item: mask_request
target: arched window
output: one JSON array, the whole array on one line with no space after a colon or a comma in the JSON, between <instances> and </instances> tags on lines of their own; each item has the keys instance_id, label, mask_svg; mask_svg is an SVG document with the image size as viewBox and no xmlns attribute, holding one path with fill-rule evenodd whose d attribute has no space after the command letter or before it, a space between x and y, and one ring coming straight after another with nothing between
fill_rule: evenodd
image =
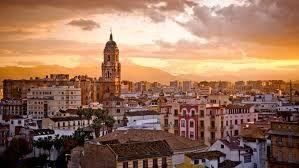
<instances>
[{"instance_id":1,"label":"arched window","mask_svg":"<svg viewBox=\"0 0 299 168\"><path fill-rule=\"evenodd\" d=\"M107 55L107 61L110 61L110 55Z\"/></svg>"},{"instance_id":2,"label":"arched window","mask_svg":"<svg viewBox=\"0 0 299 168\"><path fill-rule=\"evenodd\" d=\"M194 123L191 119L191 121L189 121L190 128L194 128Z\"/></svg>"},{"instance_id":3,"label":"arched window","mask_svg":"<svg viewBox=\"0 0 299 168\"><path fill-rule=\"evenodd\" d=\"M182 120L181 121L181 127L185 127L186 123L184 119Z\"/></svg>"}]
</instances>

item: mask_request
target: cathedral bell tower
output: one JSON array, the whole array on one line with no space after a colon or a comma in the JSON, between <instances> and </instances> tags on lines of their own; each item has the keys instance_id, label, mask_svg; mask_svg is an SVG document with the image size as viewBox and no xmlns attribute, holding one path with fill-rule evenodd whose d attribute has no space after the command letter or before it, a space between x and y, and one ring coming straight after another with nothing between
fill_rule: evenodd
<instances>
[{"instance_id":1,"label":"cathedral bell tower","mask_svg":"<svg viewBox=\"0 0 299 168\"><path fill-rule=\"evenodd\" d=\"M121 74L121 65L119 61L119 50L115 41L113 41L113 36L111 31L109 40L106 44L104 50L104 59L101 66L102 72L102 78L100 79L101 91L100 99L102 100L111 97L116 96L120 96L120 92Z\"/></svg>"}]
</instances>

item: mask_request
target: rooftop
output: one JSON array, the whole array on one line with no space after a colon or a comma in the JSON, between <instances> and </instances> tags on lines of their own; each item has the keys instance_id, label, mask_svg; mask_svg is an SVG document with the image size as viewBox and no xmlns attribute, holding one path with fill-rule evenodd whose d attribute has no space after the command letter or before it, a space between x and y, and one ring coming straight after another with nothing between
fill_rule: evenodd
<instances>
[{"instance_id":1,"label":"rooftop","mask_svg":"<svg viewBox=\"0 0 299 168\"><path fill-rule=\"evenodd\" d=\"M225 154L219 151L207 151L205 152L196 152L186 153L185 155L190 158L193 159L207 159L209 160L218 159L219 157L226 156Z\"/></svg>"},{"instance_id":2,"label":"rooftop","mask_svg":"<svg viewBox=\"0 0 299 168\"><path fill-rule=\"evenodd\" d=\"M66 117L56 117L48 118L55 122L66 121L82 120L88 119L86 117L72 116L68 116Z\"/></svg>"},{"instance_id":3,"label":"rooftop","mask_svg":"<svg viewBox=\"0 0 299 168\"><path fill-rule=\"evenodd\" d=\"M154 141L161 140L165 140L174 152L179 151L183 151L198 150L206 148L206 146L201 144L197 141L192 140L169 133L164 131L158 130L149 130L133 129L129 129L127 130L117 130L102 137L97 138L96 141L103 142L101 141L117 140L121 143L127 143L131 141L140 142Z\"/></svg>"},{"instance_id":4,"label":"rooftop","mask_svg":"<svg viewBox=\"0 0 299 168\"><path fill-rule=\"evenodd\" d=\"M108 144L108 145L118 157L118 161L136 160L137 159L149 158L166 156L170 156L172 155L172 151L170 147L165 140L164 141L160 141L140 142L135 142L120 144L121 143L112 144Z\"/></svg>"},{"instance_id":5,"label":"rooftop","mask_svg":"<svg viewBox=\"0 0 299 168\"><path fill-rule=\"evenodd\" d=\"M233 168L239 165L239 164L242 162L238 161L224 160L223 162L219 163L218 167L221 168Z\"/></svg>"},{"instance_id":6,"label":"rooftop","mask_svg":"<svg viewBox=\"0 0 299 168\"><path fill-rule=\"evenodd\" d=\"M125 113L127 117L128 116L139 116L154 115L161 115L159 113L153 110L145 110L143 111L137 111L127 112Z\"/></svg>"}]
</instances>

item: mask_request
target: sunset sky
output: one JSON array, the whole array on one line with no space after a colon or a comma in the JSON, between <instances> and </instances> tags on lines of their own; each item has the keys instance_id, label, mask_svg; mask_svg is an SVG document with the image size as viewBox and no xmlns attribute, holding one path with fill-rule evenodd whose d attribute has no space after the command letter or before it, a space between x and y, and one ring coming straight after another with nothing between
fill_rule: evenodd
<instances>
[{"instance_id":1,"label":"sunset sky","mask_svg":"<svg viewBox=\"0 0 299 168\"><path fill-rule=\"evenodd\" d=\"M184 74L207 75L231 75L235 74L263 76L280 77L287 79L299 74L299 0L201 0L195 1L181 0L87 0L0 0L0 67L9 66L17 66L28 67L38 65L58 65L67 67L90 66L100 66L104 45L109 37L110 27L120 50L120 57L122 64L133 64L160 69L175 75Z\"/></svg>"}]
</instances>

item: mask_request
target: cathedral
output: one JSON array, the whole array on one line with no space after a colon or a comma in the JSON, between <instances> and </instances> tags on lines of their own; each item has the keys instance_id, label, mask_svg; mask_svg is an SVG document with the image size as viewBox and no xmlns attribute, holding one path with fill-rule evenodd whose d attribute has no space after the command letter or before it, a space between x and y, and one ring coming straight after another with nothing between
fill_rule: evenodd
<instances>
[{"instance_id":1,"label":"cathedral","mask_svg":"<svg viewBox=\"0 0 299 168\"><path fill-rule=\"evenodd\" d=\"M114 97L118 97L120 96L121 84L121 65L119 61L119 50L115 41L113 41L113 37L112 33L110 33L110 37L108 42L106 44L103 52L104 56L103 61L101 66L102 74L102 75L99 80L99 84L97 88L97 100L100 102L108 98Z\"/></svg>"}]
</instances>

